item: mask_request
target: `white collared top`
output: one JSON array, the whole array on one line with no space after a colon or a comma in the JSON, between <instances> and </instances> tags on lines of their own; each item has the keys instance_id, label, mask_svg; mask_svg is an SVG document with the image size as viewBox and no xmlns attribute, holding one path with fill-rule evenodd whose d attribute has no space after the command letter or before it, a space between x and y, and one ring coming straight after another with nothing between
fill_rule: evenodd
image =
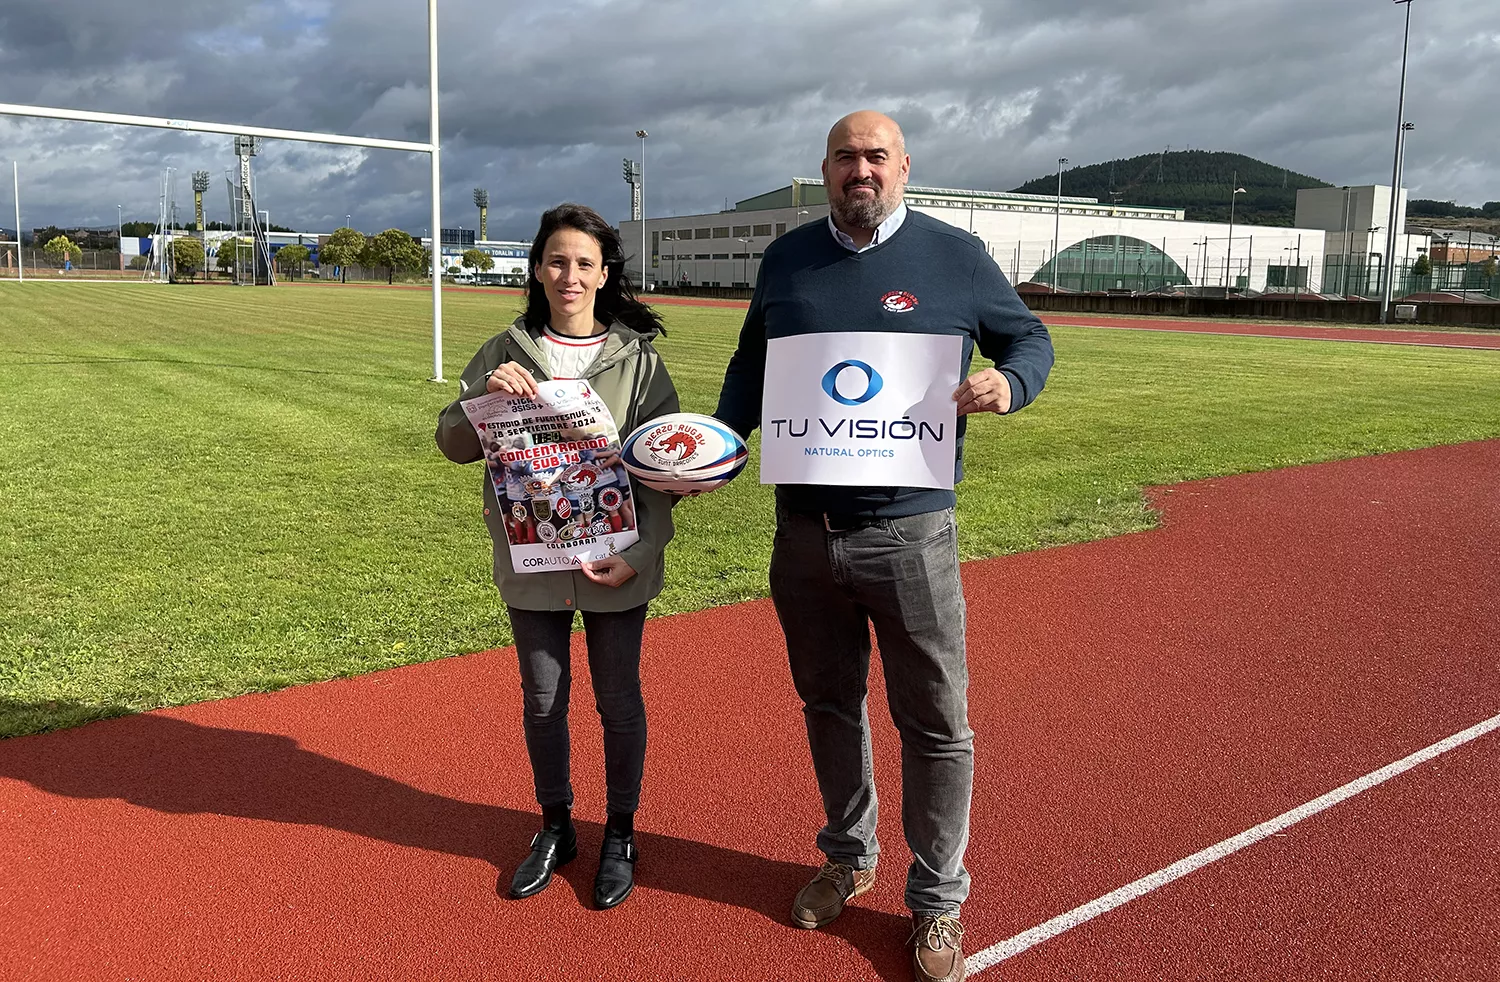
<instances>
[{"instance_id":1,"label":"white collared top","mask_svg":"<svg viewBox=\"0 0 1500 982\"><path fill-rule=\"evenodd\" d=\"M849 250L855 252L862 252L888 240L903 224L907 215L907 207L902 200L898 205L897 209L877 227L869 243L862 247L857 245L852 238L835 226L831 213L827 220L828 226L836 241Z\"/></svg>"}]
</instances>

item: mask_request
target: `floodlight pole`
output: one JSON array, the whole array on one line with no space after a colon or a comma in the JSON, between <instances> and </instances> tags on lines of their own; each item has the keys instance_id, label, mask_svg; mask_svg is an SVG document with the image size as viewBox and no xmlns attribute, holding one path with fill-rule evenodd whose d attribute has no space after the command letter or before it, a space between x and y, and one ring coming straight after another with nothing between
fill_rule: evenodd
<instances>
[{"instance_id":1,"label":"floodlight pole","mask_svg":"<svg viewBox=\"0 0 1500 982\"><path fill-rule=\"evenodd\" d=\"M446 381L443 376L442 351L441 263L441 192L437 25L437 0L428 0L429 66L431 195L431 261L433 320L433 375L430 381L442 383Z\"/></svg>"},{"instance_id":2,"label":"floodlight pole","mask_svg":"<svg viewBox=\"0 0 1500 982\"><path fill-rule=\"evenodd\" d=\"M1062 184L1062 169L1069 159L1065 157L1059 157L1058 161L1057 182L1057 191L1055 207L1054 239L1053 244L1053 262L1054 268L1052 286L1052 292L1056 294L1058 281L1060 274L1060 260L1058 255L1060 226L1060 208Z\"/></svg>"},{"instance_id":3,"label":"floodlight pole","mask_svg":"<svg viewBox=\"0 0 1500 982\"><path fill-rule=\"evenodd\" d=\"M646 140L649 134L645 129L636 130L636 135L642 142L642 153L639 177L639 186L641 233L641 252L642 272L640 289L643 293L647 288L646 284L649 258L646 251L646 217L644 201L644 168L646 153Z\"/></svg>"},{"instance_id":4,"label":"floodlight pole","mask_svg":"<svg viewBox=\"0 0 1500 982\"><path fill-rule=\"evenodd\" d=\"M1229 239L1225 267L1226 274L1225 291L1225 297L1228 298L1230 287L1228 279L1235 274L1232 269L1232 261L1233 239L1235 208L1236 198L1239 193L1245 193L1245 189L1239 188L1237 180L1237 170L1235 170L1232 177L1231 188L1231 209L1229 227Z\"/></svg>"},{"instance_id":5,"label":"floodlight pole","mask_svg":"<svg viewBox=\"0 0 1500 982\"><path fill-rule=\"evenodd\" d=\"M1406 80L1411 12L1411 0L1393 0L1406 6L1401 75L1398 102L1398 118L1391 193L1391 201L1385 255L1383 261L1383 281L1381 295L1380 322L1388 323L1394 287L1394 267L1400 188L1404 150L1404 136L1408 127L1404 115L1404 96Z\"/></svg>"}]
</instances>

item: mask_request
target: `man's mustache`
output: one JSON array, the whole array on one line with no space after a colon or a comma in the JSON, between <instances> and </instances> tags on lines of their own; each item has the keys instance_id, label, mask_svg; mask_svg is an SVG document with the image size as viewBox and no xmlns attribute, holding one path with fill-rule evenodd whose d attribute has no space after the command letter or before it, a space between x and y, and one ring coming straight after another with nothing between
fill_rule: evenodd
<instances>
[{"instance_id":1,"label":"man's mustache","mask_svg":"<svg viewBox=\"0 0 1500 982\"><path fill-rule=\"evenodd\" d=\"M877 191L880 190L872 180L865 179L848 182L841 188L846 192L854 188L861 187L867 187Z\"/></svg>"}]
</instances>

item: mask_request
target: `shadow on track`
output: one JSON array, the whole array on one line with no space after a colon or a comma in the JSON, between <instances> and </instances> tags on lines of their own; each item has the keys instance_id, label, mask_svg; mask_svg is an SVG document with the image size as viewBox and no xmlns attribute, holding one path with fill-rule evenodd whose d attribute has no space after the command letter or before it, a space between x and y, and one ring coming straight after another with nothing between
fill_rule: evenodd
<instances>
[{"instance_id":1,"label":"shadow on track","mask_svg":"<svg viewBox=\"0 0 1500 982\"><path fill-rule=\"evenodd\" d=\"M384 842L483 861L495 867L503 888L539 823L537 813L457 799L425 791L301 747L291 737L207 726L155 713L143 713L60 732L0 741L0 777L23 781L46 793L78 799L116 799L166 814L207 814L323 827ZM672 836L642 832L638 883L644 887L742 908L785 924L792 897L813 871L811 867ZM909 928L905 918L854 906L825 930L861 950L882 977L901 977L907 963L899 940ZM592 893L593 863L585 861L566 867L558 873L588 907ZM580 854L592 856L603 833L599 823L579 823Z\"/></svg>"}]
</instances>

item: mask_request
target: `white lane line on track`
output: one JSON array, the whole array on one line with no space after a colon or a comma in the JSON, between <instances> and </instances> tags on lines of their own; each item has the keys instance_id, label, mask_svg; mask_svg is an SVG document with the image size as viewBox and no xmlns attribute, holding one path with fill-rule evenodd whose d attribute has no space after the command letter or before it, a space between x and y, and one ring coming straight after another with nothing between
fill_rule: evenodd
<instances>
[{"instance_id":1,"label":"white lane line on track","mask_svg":"<svg viewBox=\"0 0 1500 982\"><path fill-rule=\"evenodd\" d=\"M1281 334L1267 334L1191 329L1136 327L1110 325L1072 324L1057 322L1049 326L1129 331L1146 331L1158 333L1206 335L1224 337L1240 337L1264 339L1326 341L1341 343L1361 343L1406 346L1420 346L1469 350L1500 350L1495 345L1450 343L1438 341L1391 340L1375 338L1310 336Z\"/></svg>"},{"instance_id":2,"label":"white lane line on track","mask_svg":"<svg viewBox=\"0 0 1500 982\"><path fill-rule=\"evenodd\" d=\"M1355 780L1306 803L1045 922L973 954L967 961L970 975L982 971L1240 850L1458 747L1500 728L1500 714Z\"/></svg>"}]
</instances>

